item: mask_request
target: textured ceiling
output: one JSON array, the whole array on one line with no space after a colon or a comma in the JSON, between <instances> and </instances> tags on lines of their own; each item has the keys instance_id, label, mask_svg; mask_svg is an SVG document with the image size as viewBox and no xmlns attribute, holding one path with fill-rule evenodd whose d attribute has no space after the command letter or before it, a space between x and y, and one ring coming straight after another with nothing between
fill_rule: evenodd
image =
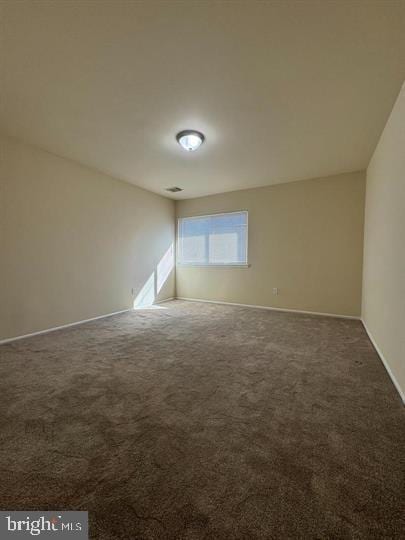
<instances>
[{"instance_id":1,"label":"textured ceiling","mask_svg":"<svg viewBox=\"0 0 405 540\"><path fill-rule=\"evenodd\" d=\"M367 165L405 76L405 1L246 1L63 1L23 1L2 1L1 36L2 40L0 128L3 132L150 190L167 195L163 188L178 185L185 190L170 197L183 198L363 169ZM197 153L186 153L176 144L175 133L188 127L204 131L207 140Z\"/></svg>"}]
</instances>

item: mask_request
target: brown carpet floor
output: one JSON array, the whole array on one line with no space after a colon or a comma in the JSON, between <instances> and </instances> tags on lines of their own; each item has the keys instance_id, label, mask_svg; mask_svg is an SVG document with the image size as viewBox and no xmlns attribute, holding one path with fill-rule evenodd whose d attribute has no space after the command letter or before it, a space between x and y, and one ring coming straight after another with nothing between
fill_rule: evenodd
<instances>
[{"instance_id":1,"label":"brown carpet floor","mask_svg":"<svg viewBox=\"0 0 405 540\"><path fill-rule=\"evenodd\" d=\"M92 539L271 539L404 538L405 410L360 322L356 321L209 304L173 301L159 309L132 312L0 346L1 445L0 450L0 508L5 509L88 509Z\"/></svg>"}]
</instances>

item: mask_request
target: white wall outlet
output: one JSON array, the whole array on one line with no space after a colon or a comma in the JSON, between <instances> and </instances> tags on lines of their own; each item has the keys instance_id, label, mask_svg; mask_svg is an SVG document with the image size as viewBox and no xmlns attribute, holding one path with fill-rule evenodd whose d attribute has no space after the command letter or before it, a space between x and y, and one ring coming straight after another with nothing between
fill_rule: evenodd
<instances>
[{"instance_id":1,"label":"white wall outlet","mask_svg":"<svg viewBox=\"0 0 405 540\"><path fill-rule=\"evenodd\" d=\"M272 290L273 294L274 295L278 295L278 287L274 287Z\"/></svg>"}]
</instances>

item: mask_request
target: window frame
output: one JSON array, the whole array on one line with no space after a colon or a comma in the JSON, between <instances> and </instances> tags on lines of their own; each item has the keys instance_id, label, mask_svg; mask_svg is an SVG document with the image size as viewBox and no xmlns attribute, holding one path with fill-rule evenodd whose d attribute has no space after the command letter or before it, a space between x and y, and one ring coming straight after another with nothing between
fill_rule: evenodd
<instances>
[{"instance_id":1,"label":"window frame","mask_svg":"<svg viewBox=\"0 0 405 540\"><path fill-rule=\"evenodd\" d=\"M226 212L227 211L206 214L193 215L189 216L188 215L177 217L176 244L176 266L193 268L200 267L211 268L215 267L224 268L249 268L250 266L248 257L249 251L248 247L249 231L249 214L248 210L244 209L242 210L238 210ZM184 219L195 219L234 214L240 214L245 212L246 216L246 238L245 261L247 262L241 263L188 263L180 262L180 222Z\"/></svg>"}]
</instances>

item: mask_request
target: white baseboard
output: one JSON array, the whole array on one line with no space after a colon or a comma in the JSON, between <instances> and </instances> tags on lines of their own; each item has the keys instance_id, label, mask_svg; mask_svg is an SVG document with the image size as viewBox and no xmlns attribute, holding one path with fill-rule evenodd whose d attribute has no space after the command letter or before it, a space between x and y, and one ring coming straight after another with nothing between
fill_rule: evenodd
<instances>
[{"instance_id":1,"label":"white baseboard","mask_svg":"<svg viewBox=\"0 0 405 540\"><path fill-rule=\"evenodd\" d=\"M270 310L303 314L311 315L324 316L336 318L351 319L356 320L360 320L360 317L354 316L345 315L311 311L300 310L284 308L280 308L267 306L246 304L238 303L234 303L222 301L207 300L184 297L177 297L175 299L195 302L199 302L228 305L259 309Z\"/></svg>"},{"instance_id":2,"label":"white baseboard","mask_svg":"<svg viewBox=\"0 0 405 540\"><path fill-rule=\"evenodd\" d=\"M405 394L395 377L388 363L381 350L377 344L375 340L363 319L360 319L368 336L383 364L392 382L399 394L401 398L405 407Z\"/></svg>"},{"instance_id":3,"label":"white baseboard","mask_svg":"<svg viewBox=\"0 0 405 540\"><path fill-rule=\"evenodd\" d=\"M161 304L166 302L171 301L176 299L176 297L170 297L168 298L154 302L154 304Z\"/></svg>"},{"instance_id":4,"label":"white baseboard","mask_svg":"<svg viewBox=\"0 0 405 540\"><path fill-rule=\"evenodd\" d=\"M28 334L0 340L0 345L27 338L47 333L66 328L82 324L96 320L127 312L132 311L134 308L130 308L98 316L91 318L70 323L35 332ZM175 299L175 297L172 297L155 302L155 304L160 304Z\"/></svg>"},{"instance_id":5,"label":"white baseboard","mask_svg":"<svg viewBox=\"0 0 405 540\"><path fill-rule=\"evenodd\" d=\"M96 320L127 312L132 311L132 307L128 309L122 310L115 312L110 313L83 320L78 321L39 331L28 334L0 340L0 345L27 338L47 333L78 325L82 324Z\"/></svg>"}]
</instances>

